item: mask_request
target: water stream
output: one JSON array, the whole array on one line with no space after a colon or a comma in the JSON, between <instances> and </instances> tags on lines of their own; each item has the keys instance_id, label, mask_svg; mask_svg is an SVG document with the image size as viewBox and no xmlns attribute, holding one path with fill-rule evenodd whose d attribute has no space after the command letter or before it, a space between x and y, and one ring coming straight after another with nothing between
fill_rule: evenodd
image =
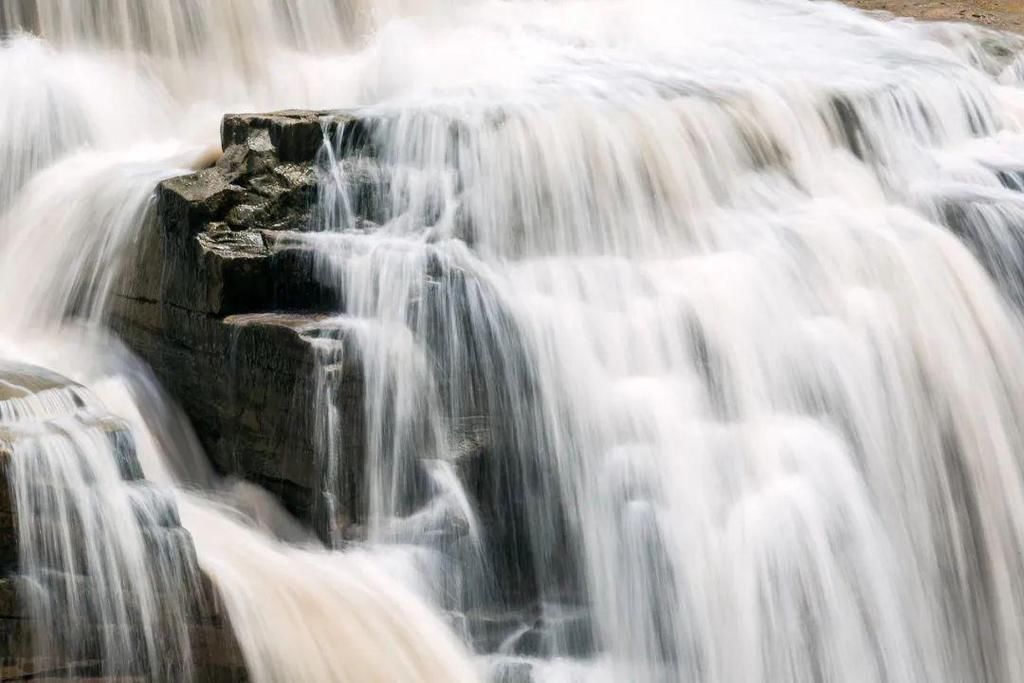
<instances>
[{"instance_id":1,"label":"water stream","mask_svg":"<svg viewBox=\"0 0 1024 683\"><path fill-rule=\"evenodd\" d=\"M88 398L63 406L81 426L33 443L46 463L72 448L99 476L110 445L80 413L109 412L130 422L145 476L175 494L201 566L222 594L252 677L261 681L818 681L1015 681L1024 679L1024 332L1024 39L970 27L889 21L811 0L618 0L407 2L37 0L3 5L2 24L24 26L0 50L0 355L54 369L88 386ZM317 253L317 274L345 303L315 330L324 373L343 360L359 363L365 380L367 542L352 549L332 526L322 547L252 488L276 535L244 516L239 493L218 481L144 367L102 332L110 289L138 245L158 181L208 163L222 113L302 107L356 112L364 146L353 150L344 128L320 150L320 200L309 231L291 237ZM189 676L187 646L156 653L151 640L182 623L108 587L100 604L146 626L128 653L107 645L109 660L144 668L153 679ZM133 566L133 531L101 523L94 539L112 583L155 595L167 567ZM340 484L339 407L314 394L328 504ZM486 439L485 511L460 482L462 440L474 428ZM495 611L528 614L485 651L474 637L474 619ZM82 489L55 461L18 479L58 478L71 492ZM93 509L72 496L53 504ZM74 622L51 629L66 638ZM112 476L111 491L132 486Z\"/></svg>"}]
</instances>

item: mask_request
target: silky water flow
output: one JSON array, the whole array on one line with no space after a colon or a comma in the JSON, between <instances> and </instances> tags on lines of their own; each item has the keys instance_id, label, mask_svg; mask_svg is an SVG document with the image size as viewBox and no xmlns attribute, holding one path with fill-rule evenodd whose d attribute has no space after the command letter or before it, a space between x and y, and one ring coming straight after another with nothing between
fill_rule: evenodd
<instances>
[{"instance_id":1,"label":"silky water flow","mask_svg":"<svg viewBox=\"0 0 1024 683\"><path fill-rule=\"evenodd\" d=\"M988 681L1024 680L1024 433L1017 424L1024 409L1024 39L968 26L894 21L808 0L347 1L279 0L168 3L38 0L4 3L0 73L0 346L6 359L51 368L79 384L44 377L42 391L9 391L0 409L0 434L13 435L12 478L20 522L21 570L42 648L98 647L110 674L133 670L158 681L194 678L186 599L202 580L165 518L175 507L228 614L250 675L256 681ZM222 113L301 107L346 112L348 125L325 113L319 195L308 230L279 241L315 252L317 277L344 303L304 334L321 357L307 409L316 412L326 544L298 528L251 484L247 494L288 533L257 523L237 490L211 473L184 422L142 365L103 332L111 289L138 251L159 181L208 163ZM366 540L353 543L338 507L351 466L365 468ZM345 363L359 366L365 392L357 408L334 401L333 374ZM481 647L480 614L530 614ZM342 431L356 409L364 442L357 462ZM110 625L94 643L79 636L95 621ZM483 448L482 463L466 464L467 443ZM466 488L467 466L484 494Z\"/></svg>"}]
</instances>

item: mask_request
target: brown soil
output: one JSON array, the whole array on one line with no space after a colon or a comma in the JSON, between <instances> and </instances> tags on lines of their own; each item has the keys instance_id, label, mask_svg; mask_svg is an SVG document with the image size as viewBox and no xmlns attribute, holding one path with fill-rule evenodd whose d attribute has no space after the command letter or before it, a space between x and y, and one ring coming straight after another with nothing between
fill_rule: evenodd
<instances>
[{"instance_id":1,"label":"brown soil","mask_svg":"<svg viewBox=\"0 0 1024 683\"><path fill-rule=\"evenodd\" d=\"M883 10L899 15L929 20L952 21L968 21L996 28L1024 33L1024 0L843 0L846 4L869 10Z\"/></svg>"}]
</instances>

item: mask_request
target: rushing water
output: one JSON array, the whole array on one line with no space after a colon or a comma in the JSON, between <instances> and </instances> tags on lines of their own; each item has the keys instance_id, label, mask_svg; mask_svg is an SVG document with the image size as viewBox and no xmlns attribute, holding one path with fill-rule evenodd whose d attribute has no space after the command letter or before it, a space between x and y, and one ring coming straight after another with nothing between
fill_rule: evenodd
<instances>
[{"instance_id":1,"label":"rushing water","mask_svg":"<svg viewBox=\"0 0 1024 683\"><path fill-rule=\"evenodd\" d=\"M123 520L133 489L108 471L115 456L94 417L109 411L130 422L146 477L172 490L183 482L203 493L177 491L182 521L224 602L253 678L268 681L446 681L523 676L560 681L1016 681L1024 679L1024 430L1024 287L1024 40L974 28L887 21L810 0L654 0L401 2L36 0L4 3L3 23L36 33L12 33L0 49L0 347L6 356L50 367L88 385L2 410L3 421L50 423L24 447L41 454L14 475L25 500L39 479L53 483L42 502L85 520L99 588L63 622L38 606L56 638L72 639L79 611L142 627L127 648L114 638L103 646L110 664L173 680L190 674L187 639L166 583L194 580L140 560L138 527ZM346 360L363 366L369 544L357 551L319 548L256 489L230 490L209 472L188 431L136 360L101 333L109 290L138 245L156 182L208 161L222 112L287 107L355 110L365 140L353 150L341 135L321 150L321 200L310 232L293 237L316 251L319 277L343 293L344 309L317 329L323 390L332 365ZM314 395L328 504L339 482L341 418L326 389ZM456 477L467 429L485 436L487 510L479 510ZM529 612L474 660L439 614L466 636L481 611ZM58 524L54 536L22 532L24 571L38 581L55 564L71 574ZM79 478L102 481L115 495L96 501Z\"/></svg>"}]
</instances>

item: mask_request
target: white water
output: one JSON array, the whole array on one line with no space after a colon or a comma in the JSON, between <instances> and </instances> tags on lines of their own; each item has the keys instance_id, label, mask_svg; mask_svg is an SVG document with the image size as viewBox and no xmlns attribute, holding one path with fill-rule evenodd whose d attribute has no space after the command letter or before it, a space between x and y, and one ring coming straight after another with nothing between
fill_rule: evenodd
<instances>
[{"instance_id":1,"label":"white water","mask_svg":"<svg viewBox=\"0 0 1024 683\"><path fill-rule=\"evenodd\" d=\"M202 494L177 492L182 522L193 537L200 566L218 587L253 681L475 681L477 670L445 623L425 605L401 551L328 554L302 533L261 493L217 483L196 453L187 429L128 352L99 333L111 288L138 247L155 183L210 157L223 111L324 105L346 80L321 77L330 64L347 61L348 35L367 29L383 8L294 3L295 33L285 30L273 3L55 3L39 3L43 41L24 35L11 36L0 50L0 79L11 95L0 107L0 120L6 129L0 144L0 249L4 356L49 367L90 386L85 409L69 403L54 411L16 410L0 419L18 437L13 474L19 509L38 509L53 522L39 530L22 518L22 569L35 586L53 574L59 582L47 593L30 594L40 654L54 652L82 662L100 652L107 676L133 672L151 680L181 681L193 677L186 607L194 578L172 576L188 566L172 555L149 559L129 503L140 485L119 480L109 439L88 417L106 407L129 420L147 479L169 487L182 469L188 482L207 484ZM89 638L95 623L112 625L95 649ZM297 545L282 545L268 529L288 529ZM86 327L61 322L69 313L86 319ZM15 3L4 3L2 13L18 9ZM85 567L91 579L75 583ZM323 59L309 52L324 47Z\"/></svg>"},{"instance_id":2,"label":"white water","mask_svg":"<svg viewBox=\"0 0 1024 683\"><path fill-rule=\"evenodd\" d=\"M366 232L356 219L341 147L324 154L323 232L303 237L321 253L322 275L345 291L346 309L333 324L351 332L366 373L370 535L377 547L355 555L295 549L238 522L224 493L180 499L202 566L221 588L252 674L259 680L453 680L475 676L464 654L413 591L454 610L537 601L545 624L582 611L594 651L579 657L572 639L549 634L537 663L513 628L490 665L530 664L536 679L634 681L1014 681L1024 679L1024 477L1021 470L1024 334L1021 325L1024 129L1019 40L967 28L881 22L834 5L793 0L369 3L187 3L59 2L40 2L39 31L49 42L17 36L0 52L0 106L0 312L7 355L39 363L94 385L97 376L138 374L120 355L58 324L70 307L100 326L106 287L135 242L151 187L207 154L222 112L290 107L358 108L377 150L363 162L390 176L391 193L380 198L383 226ZM486 415L501 519L483 528L452 476L457 422ZM112 411L152 428L167 407L139 400L136 394L96 391ZM184 457L154 440L143 459L148 477L171 484L167 462ZM466 539L424 550L426 532L448 524L469 528ZM428 472L428 505L410 516L407 499L420 468ZM320 400L329 437L338 417ZM327 469L341 457L327 438ZM449 557L457 567L431 567L435 557Z\"/></svg>"}]
</instances>

